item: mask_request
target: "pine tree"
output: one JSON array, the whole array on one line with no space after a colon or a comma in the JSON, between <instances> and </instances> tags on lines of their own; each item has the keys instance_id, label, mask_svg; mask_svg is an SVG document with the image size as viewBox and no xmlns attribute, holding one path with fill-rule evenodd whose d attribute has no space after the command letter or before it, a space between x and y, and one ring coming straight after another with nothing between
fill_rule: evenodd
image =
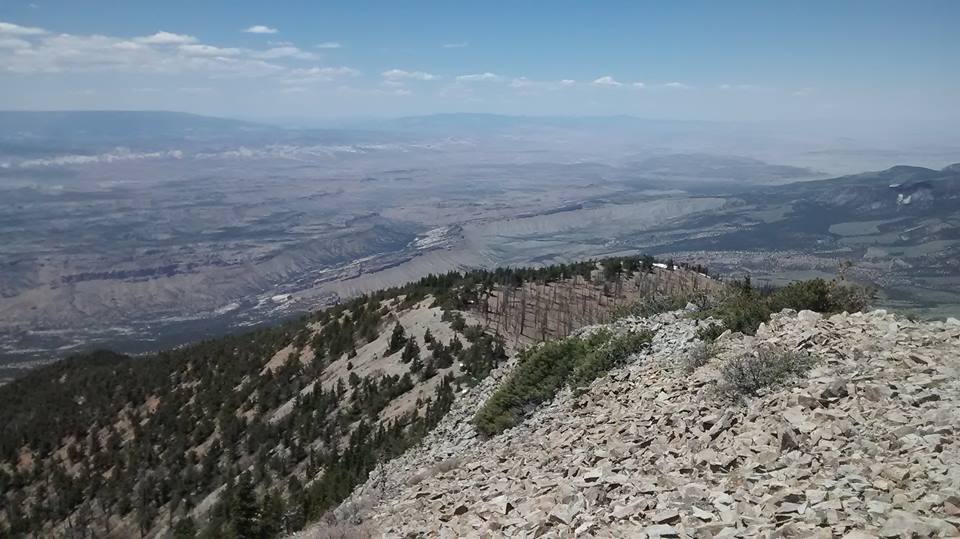
<instances>
[{"instance_id":1,"label":"pine tree","mask_svg":"<svg viewBox=\"0 0 960 539\"><path fill-rule=\"evenodd\" d=\"M434 361L431 357L426 363L423 369L420 373L420 381L424 381L431 378L437 374L437 369ZM410 370L413 370L412 365Z\"/></svg>"},{"instance_id":2,"label":"pine tree","mask_svg":"<svg viewBox=\"0 0 960 539\"><path fill-rule=\"evenodd\" d=\"M276 490L271 490L265 496L262 504L261 515L260 536L265 539L269 539L277 536L287 531L284 526L285 514L285 509L282 496Z\"/></svg>"},{"instance_id":3,"label":"pine tree","mask_svg":"<svg viewBox=\"0 0 960 539\"><path fill-rule=\"evenodd\" d=\"M392 354L403 348L407 341L404 328L398 321L395 325L390 338L387 354Z\"/></svg>"},{"instance_id":4,"label":"pine tree","mask_svg":"<svg viewBox=\"0 0 960 539\"><path fill-rule=\"evenodd\" d=\"M186 516L178 521L173 530L173 535L174 539L192 539L195 537L197 532L196 525L192 517Z\"/></svg>"},{"instance_id":5,"label":"pine tree","mask_svg":"<svg viewBox=\"0 0 960 539\"><path fill-rule=\"evenodd\" d=\"M258 539L260 529L260 514L259 507L250 472L243 472L240 477L235 488L231 513L233 520L233 531L238 539Z\"/></svg>"},{"instance_id":6,"label":"pine tree","mask_svg":"<svg viewBox=\"0 0 960 539\"><path fill-rule=\"evenodd\" d=\"M418 353L412 360L410 366L410 371L415 373L420 371L425 366Z\"/></svg>"},{"instance_id":7,"label":"pine tree","mask_svg":"<svg viewBox=\"0 0 960 539\"><path fill-rule=\"evenodd\" d=\"M404 347L403 352L401 356L401 361L405 363L409 362L415 359L419 359L420 351L415 339L412 338L407 341Z\"/></svg>"}]
</instances>

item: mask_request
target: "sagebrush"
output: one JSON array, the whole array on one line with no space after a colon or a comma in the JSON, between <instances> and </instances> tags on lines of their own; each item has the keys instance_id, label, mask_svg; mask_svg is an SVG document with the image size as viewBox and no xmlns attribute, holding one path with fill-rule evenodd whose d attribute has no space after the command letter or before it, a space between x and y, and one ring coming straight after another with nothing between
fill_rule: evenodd
<instances>
[{"instance_id":1,"label":"sagebrush","mask_svg":"<svg viewBox=\"0 0 960 539\"><path fill-rule=\"evenodd\" d=\"M720 367L721 381L718 389L722 395L736 399L751 396L756 396L761 389L781 385L809 370L816 362L814 357L807 353L769 346L758 349L754 354L741 356L728 361Z\"/></svg>"}]
</instances>

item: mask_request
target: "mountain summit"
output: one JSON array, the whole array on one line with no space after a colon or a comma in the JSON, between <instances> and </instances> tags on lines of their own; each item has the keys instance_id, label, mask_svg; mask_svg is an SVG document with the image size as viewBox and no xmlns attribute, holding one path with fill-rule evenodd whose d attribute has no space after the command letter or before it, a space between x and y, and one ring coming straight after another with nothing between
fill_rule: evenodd
<instances>
[{"instance_id":1,"label":"mountain summit","mask_svg":"<svg viewBox=\"0 0 960 539\"><path fill-rule=\"evenodd\" d=\"M580 392L566 391L518 426L488 440L479 435L470 421L497 383L491 381L461 398L420 447L379 468L340 510L380 536L424 535L442 537L488 536L701 537L886 537L955 536L960 528L960 447L954 435L960 427L955 411L960 403L956 378L960 364L960 322L915 323L884 311L826 316L810 311L783 311L759 328L755 336L728 334L719 339L702 366L690 361L704 353L695 336L697 324L679 311L647 318L627 317L608 326L587 327L583 332L656 330L651 347ZM741 379L746 396L737 405L721 402L715 388L736 374L753 376L764 371L756 361L782 361L796 353L808 354L815 362L808 374L779 386L751 392L749 380Z\"/></svg>"}]
</instances>

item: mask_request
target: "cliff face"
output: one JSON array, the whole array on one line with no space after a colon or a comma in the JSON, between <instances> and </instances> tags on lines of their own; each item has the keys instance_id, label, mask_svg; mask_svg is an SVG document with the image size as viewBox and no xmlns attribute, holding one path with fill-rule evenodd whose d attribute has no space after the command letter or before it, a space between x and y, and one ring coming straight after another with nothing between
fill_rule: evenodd
<instances>
[{"instance_id":1,"label":"cliff face","mask_svg":"<svg viewBox=\"0 0 960 539\"><path fill-rule=\"evenodd\" d=\"M607 327L618 332L642 328L657 330L650 347L580 392L564 391L516 427L490 439L481 439L468 421L512 367L509 363L457 400L452 410L420 446L378 468L336 513L341 526L355 526L355 532L397 537L410 533L441 537L518 536L694 537L723 536L871 537L956 536L960 529L960 321L916 323L881 311L824 317L809 311L783 311L761 326L755 337L727 333L719 338L711 355L696 349L696 321L674 311L651 318L625 318ZM734 367L758 356L805 357L813 361L808 371L757 391L729 391ZM304 535L326 537L329 524L319 524ZM694 354L710 358L698 367L688 359Z\"/></svg>"}]
</instances>

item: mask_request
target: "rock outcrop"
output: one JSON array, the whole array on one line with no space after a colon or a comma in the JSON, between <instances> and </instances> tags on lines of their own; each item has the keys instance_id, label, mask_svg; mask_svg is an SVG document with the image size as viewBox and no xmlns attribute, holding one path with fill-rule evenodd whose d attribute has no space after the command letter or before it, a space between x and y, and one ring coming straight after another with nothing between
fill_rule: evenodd
<instances>
[{"instance_id":1,"label":"rock outcrop","mask_svg":"<svg viewBox=\"0 0 960 539\"><path fill-rule=\"evenodd\" d=\"M917 323L880 311L824 317L816 313L783 311L759 328L756 336L725 335L718 339L716 356L690 374L680 367L694 345L696 322L678 312L646 319L627 318L612 324L616 330L644 327L658 330L652 346L627 365L594 382L585 392L565 391L518 426L488 440L480 439L468 421L510 368L508 364L482 384L462 394L453 409L419 447L377 469L339 510L355 513L384 536L477 537L725 537L878 537L957 536L960 531L960 325L954 321ZM805 376L735 404L718 399L719 367L731 359L752 353L763 345L812 353L817 363Z\"/></svg>"}]
</instances>

